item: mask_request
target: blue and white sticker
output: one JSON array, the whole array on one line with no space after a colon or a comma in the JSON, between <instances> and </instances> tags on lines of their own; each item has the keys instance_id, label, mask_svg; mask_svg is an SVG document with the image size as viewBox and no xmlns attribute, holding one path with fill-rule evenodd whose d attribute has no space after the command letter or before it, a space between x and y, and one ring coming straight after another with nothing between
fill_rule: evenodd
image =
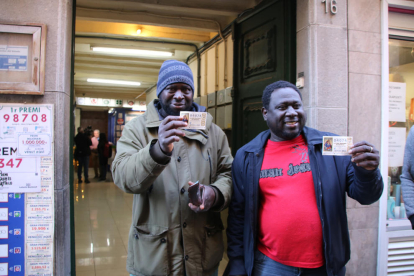
<instances>
[{"instance_id":1,"label":"blue and white sticker","mask_svg":"<svg viewBox=\"0 0 414 276\"><path fill-rule=\"evenodd\" d=\"M0 70L11 71L27 71L28 50L28 46L18 46L0 45Z\"/></svg>"}]
</instances>

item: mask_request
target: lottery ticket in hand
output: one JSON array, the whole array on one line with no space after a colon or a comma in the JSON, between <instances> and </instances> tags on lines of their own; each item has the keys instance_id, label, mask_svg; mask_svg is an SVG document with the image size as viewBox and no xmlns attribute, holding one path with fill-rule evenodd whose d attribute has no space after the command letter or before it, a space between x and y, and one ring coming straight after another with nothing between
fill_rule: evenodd
<instances>
[{"instance_id":1,"label":"lottery ticket in hand","mask_svg":"<svg viewBox=\"0 0 414 276\"><path fill-rule=\"evenodd\" d=\"M325 155L349 155L348 151L349 152L350 148L353 144L353 137L345 136L323 136L323 149L322 154Z\"/></svg>"},{"instance_id":2,"label":"lottery ticket in hand","mask_svg":"<svg viewBox=\"0 0 414 276\"><path fill-rule=\"evenodd\" d=\"M187 123L187 127L183 127L183 128L188 129L206 129L207 113L208 112L197 112L181 111L179 116L183 117L183 121Z\"/></svg>"}]
</instances>

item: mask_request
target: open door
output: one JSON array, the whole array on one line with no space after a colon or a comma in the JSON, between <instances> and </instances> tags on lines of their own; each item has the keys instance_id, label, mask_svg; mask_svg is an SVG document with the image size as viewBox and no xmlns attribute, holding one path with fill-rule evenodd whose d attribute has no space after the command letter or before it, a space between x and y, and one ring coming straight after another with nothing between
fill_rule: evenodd
<instances>
[{"instance_id":1,"label":"open door","mask_svg":"<svg viewBox=\"0 0 414 276\"><path fill-rule=\"evenodd\" d=\"M264 88L269 84L279 80L295 81L296 61L296 1L284 0L265 1L261 4L251 13L240 18L234 25L234 75L233 122L233 155L242 146L251 140L259 133L268 128L261 115L262 102L261 98Z\"/></svg>"}]
</instances>

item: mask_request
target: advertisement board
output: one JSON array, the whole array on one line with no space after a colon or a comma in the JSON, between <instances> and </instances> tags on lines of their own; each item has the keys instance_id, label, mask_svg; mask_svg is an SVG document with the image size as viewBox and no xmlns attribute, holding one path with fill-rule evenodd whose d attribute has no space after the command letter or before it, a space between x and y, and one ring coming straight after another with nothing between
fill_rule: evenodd
<instances>
[{"instance_id":1,"label":"advertisement board","mask_svg":"<svg viewBox=\"0 0 414 276\"><path fill-rule=\"evenodd\" d=\"M54 194L53 117L53 105L19 104L0 104L0 275L53 275L54 207Z\"/></svg>"}]
</instances>

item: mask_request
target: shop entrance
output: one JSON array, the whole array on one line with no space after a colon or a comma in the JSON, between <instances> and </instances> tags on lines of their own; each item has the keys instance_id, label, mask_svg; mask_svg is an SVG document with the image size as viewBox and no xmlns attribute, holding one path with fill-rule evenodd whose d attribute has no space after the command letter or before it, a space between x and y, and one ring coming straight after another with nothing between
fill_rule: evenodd
<instances>
[{"instance_id":1,"label":"shop entrance","mask_svg":"<svg viewBox=\"0 0 414 276\"><path fill-rule=\"evenodd\" d=\"M116 152L116 146L126 123L135 117L141 115L156 96L156 85L159 69L164 60L175 59L188 63L193 72L195 87L194 96L196 102L207 107L218 125L224 129L234 152L266 127L260 113L262 91L266 85L280 79L293 81L295 73L295 4L288 0L270 1L237 0L212 2L203 0L196 0L183 7L180 1L163 1L166 3L149 4L145 1L104 1L82 0L77 2L76 13L74 77L75 115L73 129L90 127L88 131L100 130L112 145L113 153L108 162L108 168ZM96 178L92 159L88 171L90 183L78 181L77 170L73 170L74 232L74 254L76 275L129 275L126 271L129 229L132 215L132 195L124 193L114 185L110 172L103 181ZM223 274L228 261L226 253L219 267L219 275ZM228 215L223 211L222 220L226 224ZM234 88L233 98L226 93ZM143 55L134 55L140 51L148 51ZM75 167L80 163L76 160L72 160Z\"/></svg>"},{"instance_id":2,"label":"shop entrance","mask_svg":"<svg viewBox=\"0 0 414 276\"><path fill-rule=\"evenodd\" d=\"M140 56L94 51L94 48L100 47L112 51L119 49L124 52L131 50L144 50L158 53L171 53L173 58L184 61L201 45L185 41L167 41L162 37L146 39L140 36L118 37L133 28L145 34L152 35L151 32L161 33L167 31L188 34L188 30L175 29L142 25L101 22L97 23L78 19L75 40L75 71L74 84L75 88L74 129L83 128L85 133L93 142L95 129L100 131L99 143L103 134L111 145L112 153L104 167L108 170L115 156L117 143L121 136L125 124L145 111L147 103L154 97L159 68L166 58L161 56ZM126 270L129 231L131 223L133 195L125 193L114 184L109 171L102 177L101 151L92 148L89 156L88 181L86 181L85 168L81 169L82 173L78 177L79 160L73 160L74 168L73 198L74 202L74 239L76 275L129 275ZM210 33L203 33L204 40L210 40ZM110 31L116 31L119 35L112 35ZM106 35L95 32L108 32Z\"/></svg>"},{"instance_id":3,"label":"shop entrance","mask_svg":"<svg viewBox=\"0 0 414 276\"><path fill-rule=\"evenodd\" d=\"M383 111L386 115L383 122L383 136L387 157L383 161L383 169L388 171L388 180L385 184L384 193L381 199L380 207L379 232L378 275L414 275L413 261L414 253L410 244L414 239L414 234L407 212L410 208L409 189L411 180L407 177L410 173L410 151L406 144L411 142L407 138L414 124L414 57L413 53L414 45L414 37L410 28L414 19L410 9L396 8L386 2L387 11L388 9L386 32L388 42L382 53L388 57L382 61L387 73L382 81L386 83L386 92L383 96Z\"/></svg>"}]
</instances>

